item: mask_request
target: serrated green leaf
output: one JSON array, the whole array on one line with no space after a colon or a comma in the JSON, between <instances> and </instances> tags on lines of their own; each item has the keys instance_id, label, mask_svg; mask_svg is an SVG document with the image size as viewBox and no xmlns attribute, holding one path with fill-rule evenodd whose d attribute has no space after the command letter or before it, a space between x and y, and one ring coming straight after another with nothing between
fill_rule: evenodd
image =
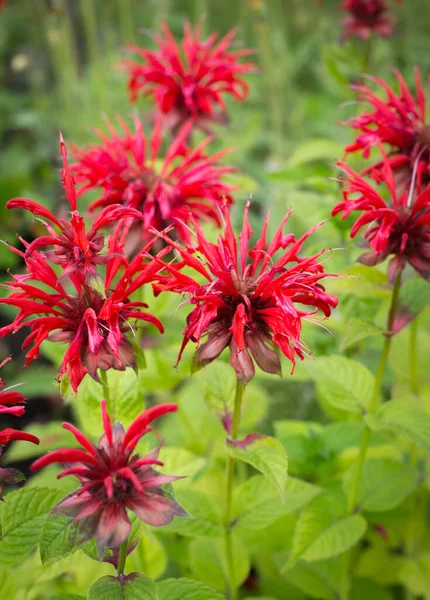
<instances>
[{"instance_id":1,"label":"serrated green leaf","mask_svg":"<svg viewBox=\"0 0 430 600\"><path fill-rule=\"evenodd\" d=\"M238 533L244 530L255 530L265 528L283 515L290 513L303 507L323 490L318 487L293 477L288 478L285 485L285 498L282 504L275 489L265 477L257 475L248 480L237 489L234 498L234 514Z\"/></svg>"},{"instance_id":2,"label":"serrated green leaf","mask_svg":"<svg viewBox=\"0 0 430 600\"><path fill-rule=\"evenodd\" d=\"M175 517L172 522L164 527L163 531L175 533L191 537L199 537L203 536L210 537L217 537L222 534L223 528L219 522L219 518L215 509L209 497L204 493L194 490L181 489L177 491L176 497L178 502L190 516L187 518L180 517Z\"/></svg>"},{"instance_id":3,"label":"serrated green leaf","mask_svg":"<svg viewBox=\"0 0 430 600\"><path fill-rule=\"evenodd\" d=\"M407 465L403 465L390 459L371 459L364 463L359 484L357 499L357 506L362 510L372 512L381 512L391 510L401 503L415 488L417 481L417 474L414 468ZM356 467L354 464L344 476L344 486L345 490L350 489L356 472Z\"/></svg>"},{"instance_id":4,"label":"serrated green leaf","mask_svg":"<svg viewBox=\"0 0 430 600\"><path fill-rule=\"evenodd\" d=\"M359 515L346 516L345 499L339 499L327 493L317 497L303 510L299 516L294 534L292 548L285 570L294 566L299 558L311 562L328 559L343 553L357 543L364 534L367 527L365 519Z\"/></svg>"},{"instance_id":5,"label":"serrated green leaf","mask_svg":"<svg viewBox=\"0 0 430 600\"><path fill-rule=\"evenodd\" d=\"M181 578L179 579L169 579L158 583L158 588L159 600L222 600L225 598L223 595L207 585L198 581L194 581L190 579Z\"/></svg>"},{"instance_id":6,"label":"serrated green leaf","mask_svg":"<svg viewBox=\"0 0 430 600\"><path fill-rule=\"evenodd\" d=\"M70 554L78 549L79 545L77 541L77 528L73 518L65 515L57 514L50 514L46 520L41 533L40 542L40 553L42 564L52 561L58 560Z\"/></svg>"},{"instance_id":7,"label":"serrated green leaf","mask_svg":"<svg viewBox=\"0 0 430 600\"><path fill-rule=\"evenodd\" d=\"M370 428L377 431L387 429L417 444L426 451L430 453L430 416L415 405L411 403L400 400L393 400L384 404L378 411L376 415L370 414L365 416L365 420Z\"/></svg>"},{"instance_id":8,"label":"serrated green leaf","mask_svg":"<svg viewBox=\"0 0 430 600\"><path fill-rule=\"evenodd\" d=\"M219 591L224 591L226 581L228 572L225 554L225 542L224 538L209 539L210 538L201 538L192 541L189 547L190 566L194 575L199 579L207 583ZM248 552L238 537L234 535L232 537L235 579L237 587L241 585L248 575L251 566Z\"/></svg>"},{"instance_id":9,"label":"serrated green leaf","mask_svg":"<svg viewBox=\"0 0 430 600\"><path fill-rule=\"evenodd\" d=\"M14 462L35 457L56 449L67 447L76 447L77 443L74 437L67 431L61 428L61 422L55 421L41 424L33 424L23 430L38 437L40 441L40 445L26 444L17 444L13 443L6 453L6 462Z\"/></svg>"},{"instance_id":10,"label":"serrated green leaf","mask_svg":"<svg viewBox=\"0 0 430 600\"><path fill-rule=\"evenodd\" d=\"M317 385L317 390L323 401L336 408L345 411L359 414L366 409L373 392L374 384L374 377L370 371L359 362L341 356L322 357L312 362L308 360L306 367Z\"/></svg>"},{"instance_id":11,"label":"serrated green leaf","mask_svg":"<svg viewBox=\"0 0 430 600\"><path fill-rule=\"evenodd\" d=\"M140 573L132 573L119 579L112 576L105 576L98 580L90 589L88 595L88 600L158 600L158 594L155 582L144 574Z\"/></svg>"},{"instance_id":12,"label":"serrated green leaf","mask_svg":"<svg viewBox=\"0 0 430 600\"><path fill-rule=\"evenodd\" d=\"M133 419L144 410L145 406L143 394L142 381L136 373L130 367L123 371L110 370L106 372L110 396L108 406L109 413L113 422L117 420L121 422L126 429ZM73 403L83 430L90 435L97 436L101 435L101 415L100 402L105 396L102 386L87 375L80 385Z\"/></svg>"},{"instance_id":13,"label":"serrated green leaf","mask_svg":"<svg viewBox=\"0 0 430 600\"><path fill-rule=\"evenodd\" d=\"M288 459L282 444L274 438L260 434L251 434L245 443L241 442L237 443L227 439L227 448L229 453L234 457L251 465L262 473L267 479L273 483L278 490L283 500L284 498L284 488L288 473Z\"/></svg>"},{"instance_id":14,"label":"serrated green leaf","mask_svg":"<svg viewBox=\"0 0 430 600\"><path fill-rule=\"evenodd\" d=\"M6 504L3 508L1 513L2 527L2 535L0 543L0 560L3 564L10 565L17 563L24 558L35 548L39 541L42 528L50 510L64 495L61 491L45 488L24 488L8 495Z\"/></svg>"},{"instance_id":15,"label":"serrated green leaf","mask_svg":"<svg viewBox=\"0 0 430 600\"><path fill-rule=\"evenodd\" d=\"M366 338L383 334L381 328L377 326L373 323L360 318L352 318L347 322L344 335L341 342L340 349L342 352L349 347Z\"/></svg>"},{"instance_id":16,"label":"serrated green leaf","mask_svg":"<svg viewBox=\"0 0 430 600\"><path fill-rule=\"evenodd\" d=\"M340 563L338 559L330 559L311 563L300 560L290 569L285 574L285 578L296 586L307 595L313 598L328 600L332 600L337 597L340 585Z\"/></svg>"}]
</instances>

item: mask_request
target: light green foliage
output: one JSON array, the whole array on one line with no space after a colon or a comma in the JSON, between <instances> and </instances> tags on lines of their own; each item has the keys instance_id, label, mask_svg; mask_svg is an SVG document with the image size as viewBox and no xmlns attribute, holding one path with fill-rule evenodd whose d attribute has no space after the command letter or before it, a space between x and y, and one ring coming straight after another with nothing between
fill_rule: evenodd
<instances>
[{"instance_id":1,"label":"light green foliage","mask_svg":"<svg viewBox=\"0 0 430 600\"><path fill-rule=\"evenodd\" d=\"M328 600L335 598L339 591L340 581L340 565L338 560L333 559L311 562L299 561L285 573L285 578L296 586L306 594L313 598Z\"/></svg>"},{"instance_id":2,"label":"light green foliage","mask_svg":"<svg viewBox=\"0 0 430 600\"><path fill-rule=\"evenodd\" d=\"M170 579L160 582L157 587L159 600L223 600L224 596L205 584L201 582L183 578L179 579Z\"/></svg>"},{"instance_id":3,"label":"light green foliage","mask_svg":"<svg viewBox=\"0 0 430 600\"><path fill-rule=\"evenodd\" d=\"M129 557L127 564L129 570L137 571L145 573L151 578L156 579L160 577L166 569L168 560L167 554L163 545L159 539L146 530L141 537L137 547Z\"/></svg>"},{"instance_id":4,"label":"light green foliage","mask_svg":"<svg viewBox=\"0 0 430 600\"><path fill-rule=\"evenodd\" d=\"M199 537L201 536L214 537L220 536L223 530L219 522L219 519L215 508L209 497L203 493L195 490L182 489L178 491L176 495L178 503L191 515L187 518L181 517L175 517L172 523L166 526L164 530L192 537Z\"/></svg>"},{"instance_id":5,"label":"light green foliage","mask_svg":"<svg viewBox=\"0 0 430 600\"><path fill-rule=\"evenodd\" d=\"M426 552L411 559L404 559L401 563L399 577L400 581L405 585L408 590L415 595L421 595L426 600L430 599L430 553Z\"/></svg>"},{"instance_id":6,"label":"light green foliage","mask_svg":"<svg viewBox=\"0 0 430 600\"><path fill-rule=\"evenodd\" d=\"M72 518L64 515L56 514L50 514L47 519L42 530L40 540L40 554L42 563L44 564L51 561L58 560L77 550L79 546L77 538L77 532L75 524Z\"/></svg>"},{"instance_id":7,"label":"light green foliage","mask_svg":"<svg viewBox=\"0 0 430 600\"><path fill-rule=\"evenodd\" d=\"M158 600L158 594L155 582L144 574L140 573L131 573L126 579L121 581L114 577L108 576L102 578L95 583L90 589L88 595L88 600Z\"/></svg>"},{"instance_id":8,"label":"light green foliage","mask_svg":"<svg viewBox=\"0 0 430 600\"><path fill-rule=\"evenodd\" d=\"M42 528L50 510L63 496L62 492L54 489L44 488L25 488L7 495L7 502L2 508L1 513L2 533L0 543L0 561L5 565L12 565L22 560L35 548L39 541Z\"/></svg>"},{"instance_id":9,"label":"light green foliage","mask_svg":"<svg viewBox=\"0 0 430 600\"><path fill-rule=\"evenodd\" d=\"M307 562L312 562L327 559L338 555L344 552L354 545L364 534L367 528L366 520L361 515L347 515L343 496L326 493L313 499L307 507L300 513L297 523L290 555L286 567L292 567L300 557Z\"/></svg>"},{"instance_id":10,"label":"light green foliage","mask_svg":"<svg viewBox=\"0 0 430 600\"><path fill-rule=\"evenodd\" d=\"M279 492L282 500L284 499L284 488L287 477L288 469L288 459L282 444L274 438L257 434L259 435L244 447L237 445L231 441L227 440L227 449L232 456L249 464L262 473L268 480L272 482Z\"/></svg>"},{"instance_id":11,"label":"light green foliage","mask_svg":"<svg viewBox=\"0 0 430 600\"><path fill-rule=\"evenodd\" d=\"M39 445L16 443L12 444L6 455L7 462L13 462L38 456L59 448L70 447L74 447L78 445L73 435L69 432L61 428L61 422L56 421L52 421L48 423L30 425L25 431L37 436L40 441Z\"/></svg>"},{"instance_id":12,"label":"light green foliage","mask_svg":"<svg viewBox=\"0 0 430 600\"><path fill-rule=\"evenodd\" d=\"M357 503L360 509L369 512L375 511L379 512L391 510L398 505L414 490L417 483L417 471L408 465L403 465L392 460L386 459L370 459L365 462L362 470L357 499ZM356 469L354 464L344 476L344 488L346 492L350 488Z\"/></svg>"},{"instance_id":13,"label":"light green foliage","mask_svg":"<svg viewBox=\"0 0 430 600\"><path fill-rule=\"evenodd\" d=\"M217 538L213 539L205 538L200 538L192 541L189 547L189 553L190 565L194 576L198 579L204 581L219 591L224 591L226 574L228 573L225 552L225 542L223 538ZM250 559L247 550L239 538L233 535L233 549L235 580L238 586L243 582L249 573L250 565Z\"/></svg>"},{"instance_id":14,"label":"light green foliage","mask_svg":"<svg viewBox=\"0 0 430 600\"><path fill-rule=\"evenodd\" d=\"M382 335L382 330L373 323L357 317L350 319L346 324L344 333L339 350L344 351L348 348L367 338Z\"/></svg>"},{"instance_id":15,"label":"light green foliage","mask_svg":"<svg viewBox=\"0 0 430 600\"><path fill-rule=\"evenodd\" d=\"M120 421L126 429L136 416L145 409L143 374L137 374L133 369L129 368L123 372L112 370L107 371L107 380L109 391L108 411L112 421ZM102 399L106 399L102 386L87 375L80 385L76 397L72 400L82 427L87 434L98 437L102 434L100 403Z\"/></svg>"},{"instance_id":16,"label":"light green foliage","mask_svg":"<svg viewBox=\"0 0 430 600\"><path fill-rule=\"evenodd\" d=\"M382 430L388 430L415 443L428 452L430 452L430 416L416 406L408 402L400 400L392 400L381 407L376 415L367 415L366 420L367 424L373 429L377 431Z\"/></svg>"}]
</instances>

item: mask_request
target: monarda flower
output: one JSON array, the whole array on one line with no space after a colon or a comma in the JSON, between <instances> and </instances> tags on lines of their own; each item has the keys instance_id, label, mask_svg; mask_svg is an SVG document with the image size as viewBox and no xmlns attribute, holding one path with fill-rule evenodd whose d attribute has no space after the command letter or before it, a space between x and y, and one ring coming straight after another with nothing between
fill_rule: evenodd
<instances>
[{"instance_id":1,"label":"monarda flower","mask_svg":"<svg viewBox=\"0 0 430 600\"><path fill-rule=\"evenodd\" d=\"M164 157L160 157L162 137L160 122L156 123L150 140L146 138L140 121L135 118L135 131L131 132L125 123L121 122L123 130L122 136L110 126L110 137L99 134L101 143L84 150L75 147L74 154L78 162L72 167L77 181L81 185L80 194L90 190L98 191L102 195L88 207L93 211L99 208L120 204L129 209L137 209L143 220L143 237L147 239L149 228L163 229L174 221L181 236L189 236L186 224L192 216L199 220L209 220L220 226L218 206L227 198L231 202L230 194L233 188L222 181L222 176L235 170L231 167L218 165L218 160L229 151L225 150L209 157L203 152L210 139L209 137L193 150L187 147L187 138L191 130L191 123L186 124L171 143Z\"/></svg>"},{"instance_id":2,"label":"monarda flower","mask_svg":"<svg viewBox=\"0 0 430 600\"><path fill-rule=\"evenodd\" d=\"M183 509L162 491L162 486L172 482L179 478L161 474L154 470L153 465L163 466L162 462L158 460L159 447L142 458L135 452L135 448L140 439L152 429L148 425L163 414L176 411L178 406L171 404L156 405L140 414L126 431L118 421L112 425L106 409L106 400L101 402L104 433L96 446L72 425L66 423L62 426L72 433L83 449L70 448L53 451L35 461L30 469L34 471L52 464L59 463L66 467L57 477L73 475L78 479L80 487L60 502L54 510L74 517L80 534L85 539L97 538L99 549L118 546L129 538L131 530L131 523L126 510L134 512L141 520L152 526L160 526L168 524L176 516L185 516Z\"/></svg>"},{"instance_id":3,"label":"monarda flower","mask_svg":"<svg viewBox=\"0 0 430 600\"><path fill-rule=\"evenodd\" d=\"M125 269L119 279L113 283L123 263L115 252L107 265L104 277L95 289L78 278L72 277L73 293L66 290L58 276L39 252L33 251L28 257L24 252L12 249L25 260L26 274L16 275L5 285L13 292L6 298L0 299L0 303L15 307L20 310L13 323L0 329L0 337L16 332L27 326L32 330L23 343L23 350L31 347L26 356L26 366L39 356L40 345L45 339L68 344L59 372L60 379L67 372L73 389L77 391L78 386L87 372L98 382L97 368L105 371L109 369L123 370L128 366L135 367L136 360L132 345L126 334L133 331L132 322L139 320L151 322L163 333L163 327L157 318L141 310L148 307L144 302L132 301L128 298L141 286L153 280L154 272L161 267L156 263L144 263L146 249L142 250Z\"/></svg>"},{"instance_id":4,"label":"monarda flower","mask_svg":"<svg viewBox=\"0 0 430 600\"><path fill-rule=\"evenodd\" d=\"M254 376L255 370L252 358L262 370L268 373L281 373L281 366L278 349L295 365L295 357L304 358L305 347L301 339L302 319L308 318L320 309L327 318L337 303L337 299L326 293L320 281L327 276L322 265L317 259L323 252L304 259L298 256L303 244L315 228L309 231L298 240L291 234L284 235L283 228L290 213L285 216L271 241L267 242L266 237L269 215L265 220L261 236L250 249L249 242L252 233L248 220L249 203L247 202L238 251L236 237L233 231L228 210L224 207L224 215L226 223L224 235L219 237L218 246L206 240L198 223L195 227L197 241L195 247L185 248L170 240L165 233L159 234L175 248L181 258L180 263L164 265L168 275L159 275L154 287L156 293L169 290L189 295L190 303L196 306L188 316L183 341L178 360L189 341L200 343L205 338L196 351L195 366L199 368L213 361L228 346L230 350L230 361L240 381L245 384ZM202 284L182 271L183 267L192 268L207 281ZM304 306L312 306L312 311L305 311ZM279 250L280 256L275 260L275 255Z\"/></svg>"},{"instance_id":5,"label":"monarda flower","mask_svg":"<svg viewBox=\"0 0 430 600\"><path fill-rule=\"evenodd\" d=\"M106 265L113 255L101 254L105 244L104 235L98 231L110 224L126 218L141 218L140 213L130 207L121 206L117 204L108 206L95 220L86 233L84 220L77 210L76 193L73 177L68 164L65 144L61 136L60 146L64 165L62 172L62 181L71 210L70 222L63 219L59 219L46 208L31 199L25 198L16 198L9 201L6 206L10 209L21 208L29 211L33 214L48 220L52 223L46 225L49 235L36 238L26 249L26 256L42 248L53 246L52 250L46 251L44 254L48 260L63 267L62 277L72 276L81 277L88 280L97 275L97 265ZM59 229L58 233L54 230L53 225Z\"/></svg>"},{"instance_id":6,"label":"monarda flower","mask_svg":"<svg viewBox=\"0 0 430 600\"><path fill-rule=\"evenodd\" d=\"M22 416L25 412L25 399L23 395L16 390L16 385L7 389L5 381L0 377L0 414L10 414L17 417ZM11 441L26 441L39 445L39 440L35 435L11 428L0 430L0 456L2 453L3 447ZM24 479L24 477L18 470L11 468L0 468L0 481L12 485ZM0 369L11 360L10 356L0 363ZM1 491L0 487L0 500L2 500Z\"/></svg>"},{"instance_id":7,"label":"monarda flower","mask_svg":"<svg viewBox=\"0 0 430 600\"><path fill-rule=\"evenodd\" d=\"M217 34L213 33L205 40L201 40L201 24L196 25L194 32L188 21L184 25L184 37L179 47L166 23L161 26L163 35L154 37L158 47L155 51L130 45L130 49L141 55L142 63L128 60L123 63L130 76L128 86L131 100L135 101L140 94L153 97L159 112L165 116L168 127L175 130L191 118L194 125L207 130L209 121L225 123L227 118L224 95L231 95L238 101L243 102L248 96L248 87L243 78L244 74L255 71L255 65L251 63L239 63L242 58L253 53L250 49L229 50L236 33L233 29L223 38L217 42Z\"/></svg>"},{"instance_id":8,"label":"monarda flower","mask_svg":"<svg viewBox=\"0 0 430 600\"><path fill-rule=\"evenodd\" d=\"M397 186L403 189L409 186L415 162L418 160L417 175L427 184L430 180L430 125L427 121L426 110L426 100L419 71L416 68L416 95L412 95L400 73L396 72L400 91L398 95L382 78L376 77L371 78L385 93L386 97L384 100L362 84L355 86L359 93L358 99L367 103L373 108L372 112L365 112L354 117L344 124L349 125L360 132L353 143L346 147L346 153L362 152L364 158L369 158L371 149L375 147L384 146L388 154L388 160L395 176ZM378 162L365 170L378 182L383 178L385 171L383 160Z\"/></svg>"},{"instance_id":9,"label":"monarda flower","mask_svg":"<svg viewBox=\"0 0 430 600\"><path fill-rule=\"evenodd\" d=\"M389 8L386 0L345 0L340 9L349 13L343 22L344 29L343 34L344 39L354 37L364 41L368 40L373 34L383 38L389 37L394 34L393 23L393 16L389 12Z\"/></svg>"},{"instance_id":10,"label":"monarda flower","mask_svg":"<svg viewBox=\"0 0 430 600\"><path fill-rule=\"evenodd\" d=\"M394 282L408 262L425 280L430 281L430 189L428 188L420 193L415 194L413 177L411 188L402 192L397 189L389 160L384 156L384 178L389 194L389 201L385 200L365 179L342 162L337 163L345 173L346 186L343 192L343 201L337 204L331 214L342 213L342 219L346 218L354 211L362 212L351 229L351 238L355 237L359 230L366 227L364 236L371 250L363 254L359 259L361 263L371 266L381 263L388 257L392 257L388 265L388 277L390 282Z\"/></svg>"}]
</instances>

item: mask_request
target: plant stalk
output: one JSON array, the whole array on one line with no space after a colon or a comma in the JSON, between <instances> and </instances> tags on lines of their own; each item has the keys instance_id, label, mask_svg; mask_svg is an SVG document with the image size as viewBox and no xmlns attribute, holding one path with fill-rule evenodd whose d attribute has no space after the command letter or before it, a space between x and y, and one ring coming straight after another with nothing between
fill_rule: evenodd
<instances>
[{"instance_id":1,"label":"plant stalk","mask_svg":"<svg viewBox=\"0 0 430 600\"><path fill-rule=\"evenodd\" d=\"M127 538L119 547L119 554L117 571L117 575L119 576L124 575L125 571L125 567L127 556L128 540Z\"/></svg>"},{"instance_id":2,"label":"plant stalk","mask_svg":"<svg viewBox=\"0 0 430 600\"><path fill-rule=\"evenodd\" d=\"M227 461L226 484L226 502L224 523L225 529L225 546L228 572L230 600L237 600L237 590L235 578L233 546L232 531L231 527L233 512L233 494L234 472L234 457L229 455ZM244 391L244 385L237 379L231 434L231 439L237 439L240 421L242 403Z\"/></svg>"},{"instance_id":3,"label":"plant stalk","mask_svg":"<svg viewBox=\"0 0 430 600\"><path fill-rule=\"evenodd\" d=\"M106 401L108 414L114 421L115 417L115 416L112 412L111 400L110 391L107 378L107 373L104 371L100 369L100 377L101 383L103 390L104 398Z\"/></svg>"}]
</instances>

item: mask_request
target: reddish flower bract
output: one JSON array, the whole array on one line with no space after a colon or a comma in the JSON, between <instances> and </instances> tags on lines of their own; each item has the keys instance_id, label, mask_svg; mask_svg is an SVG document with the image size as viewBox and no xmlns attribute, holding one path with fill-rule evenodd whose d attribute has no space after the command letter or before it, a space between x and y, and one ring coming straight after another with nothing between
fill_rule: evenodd
<instances>
[{"instance_id":1,"label":"reddish flower bract","mask_svg":"<svg viewBox=\"0 0 430 600\"><path fill-rule=\"evenodd\" d=\"M201 40L201 23L193 30L187 21L184 26L184 37L179 47L167 25L162 25L163 36L154 36L158 48L154 50L130 46L143 59L143 63L128 60L123 63L130 76L128 85L130 96L133 101L141 94L153 96L159 111L166 116L168 126L174 130L191 118L194 124L206 129L209 121L225 122L227 117L223 96L229 94L239 101L244 101L248 95L248 87L242 76L257 69L252 63L240 63L240 59L253 53L250 49L229 50L236 33L233 29L223 38L217 42L217 36L214 32L205 40Z\"/></svg>"},{"instance_id":2,"label":"reddish flower bract","mask_svg":"<svg viewBox=\"0 0 430 600\"><path fill-rule=\"evenodd\" d=\"M346 147L346 153L361 151L365 158L369 158L370 152L372 148L384 145L388 153L388 161L396 176L396 184L403 188L409 186L410 180L415 162L419 161L417 173L420 179L424 176L426 183L430 181L430 125L427 121L426 111L427 103L419 71L416 68L416 97L412 95L400 73L396 72L400 93L396 94L392 88L381 78L377 77L371 78L386 94L386 100L382 99L364 85L355 86L359 94L358 99L367 103L373 108L373 112L364 112L344 123L360 131L354 142ZM365 170L378 182L383 178L385 171L382 160Z\"/></svg>"},{"instance_id":3,"label":"reddish flower bract","mask_svg":"<svg viewBox=\"0 0 430 600\"><path fill-rule=\"evenodd\" d=\"M126 432L120 422L112 424L106 408L106 400L101 403L104 433L96 446L72 425L66 423L62 426L72 433L83 449L70 448L53 451L35 461L31 467L33 471L55 463L61 464L66 468L56 477L60 478L69 475L74 475L80 483L80 488L69 495L58 504L55 510L73 516L78 525L80 535L87 540L96 537L100 549L107 547L117 547L128 538L131 531L131 523L126 511L131 510L143 521L152 526L160 526L168 524L175 516L182 516L186 514L181 507L164 493L161 487L179 478L163 475L154 470L153 465L164 465L158 460L159 446L143 458L134 452L137 444L142 437L152 429L148 425L163 414L177 411L177 406L173 404L156 405L137 416Z\"/></svg>"},{"instance_id":4,"label":"reddish flower bract","mask_svg":"<svg viewBox=\"0 0 430 600\"><path fill-rule=\"evenodd\" d=\"M361 228L367 226L365 237L371 249L360 257L360 262L369 266L383 262L388 256L392 256L388 266L388 278L393 283L408 262L425 280L430 281L430 187L416 195L414 188L414 177L411 185L412 189L401 192L397 189L390 163L383 152L384 178L390 197L389 203L362 177L342 162L338 163L346 175L346 187L342 194L344 198L333 210L332 214L342 213L343 220L354 211L362 212L351 229L351 237L355 236Z\"/></svg>"},{"instance_id":5,"label":"reddish flower bract","mask_svg":"<svg viewBox=\"0 0 430 600\"><path fill-rule=\"evenodd\" d=\"M75 148L73 153L78 162L72 167L77 181L81 184L79 195L90 189L101 191L101 197L90 205L90 211L105 206L104 212L113 204L119 204L138 211L143 221L143 237L147 238L150 227L162 229L174 221L181 236L189 236L185 223L193 216L200 220L210 220L219 226L220 219L217 207L225 199L231 200L230 194L233 188L222 181L222 176L236 169L217 164L218 160L230 151L226 150L209 157L203 152L210 140L209 137L193 150L187 148L187 138L191 130L191 124L187 123L171 143L160 167L158 163L163 139L159 120L155 125L151 138L147 139L140 121L136 117L134 133L120 120L123 130L122 136L110 125L110 138L99 132L101 143L86 150Z\"/></svg>"},{"instance_id":6,"label":"reddish flower bract","mask_svg":"<svg viewBox=\"0 0 430 600\"><path fill-rule=\"evenodd\" d=\"M242 231L239 236L239 252L227 208L223 211L226 223L224 235L219 237L218 245L207 242L199 225L195 223L197 241L195 247L185 248L169 240L165 233L160 234L176 249L182 259L178 264L165 264L168 275L159 275L154 288L156 293L169 290L189 294L190 302L196 306L188 316L179 360L184 348L190 340L199 343L203 336L207 336L206 341L198 348L195 358L196 367L203 366L213 360L229 345L231 354L230 361L240 381L247 383L255 374L252 357L261 369L269 373L280 373L281 365L276 349L280 349L294 365L296 356L304 359L304 345L300 337L303 319L321 310L327 318L338 299L326 293L320 281L327 276L322 265L317 259L323 252L304 259L298 256L304 242L316 228L310 230L298 240L291 234L283 235L283 228L290 213L285 216L271 241L267 242L266 237L269 215L265 220L261 236L250 249L249 243L252 232L248 220L249 203L246 204ZM182 272L182 267L190 267L204 277L208 283L201 284ZM306 305L314 308L311 312L304 311L297 305ZM278 259L273 258L278 251L282 252Z\"/></svg>"}]
</instances>

